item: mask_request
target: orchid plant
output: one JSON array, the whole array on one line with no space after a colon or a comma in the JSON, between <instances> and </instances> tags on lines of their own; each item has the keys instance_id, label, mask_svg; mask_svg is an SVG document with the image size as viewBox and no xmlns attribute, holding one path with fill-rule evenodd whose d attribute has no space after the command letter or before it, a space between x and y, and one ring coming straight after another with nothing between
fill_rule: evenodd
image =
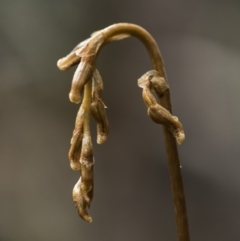
<instances>
[{"instance_id":1,"label":"orchid plant","mask_svg":"<svg viewBox=\"0 0 240 241\"><path fill-rule=\"evenodd\" d=\"M76 103L81 103L76 119L69 154L70 165L73 170L80 171L80 178L73 189L73 200L81 218L88 222L93 222L88 210L93 198L94 176L94 162L92 143L90 129L90 114L95 119L97 127L97 143L102 145L107 139L109 129L109 125L106 113L106 107L103 100L103 82L99 72L96 67L96 61L102 47L110 42L120 40L132 36L138 38L145 46L148 51L153 67L153 69L144 74L138 81L138 85L142 90L142 94L143 100L147 108L147 112L149 116L155 123L163 125L166 148L168 157L172 190L174 201L177 225L178 237L179 241L189 241L188 225L183 186L176 142L180 144L184 141L185 137L182 125L176 116L172 115L169 86L168 85L163 62L160 52L156 43L152 36L145 30L137 25L126 23L118 23L110 26L102 30L92 33L91 37L77 45L66 57L60 59L57 64L60 70L66 70L78 64L78 66L73 77L71 89L69 96L71 102ZM158 99L155 99L155 93Z\"/></svg>"}]
</instances>

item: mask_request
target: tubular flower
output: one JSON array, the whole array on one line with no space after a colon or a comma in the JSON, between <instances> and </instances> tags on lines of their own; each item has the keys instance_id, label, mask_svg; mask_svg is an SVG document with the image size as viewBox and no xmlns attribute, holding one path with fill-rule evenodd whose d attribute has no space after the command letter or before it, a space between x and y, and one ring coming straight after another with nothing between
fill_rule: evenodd
<instances>
[{"instance_id":1,"label":"tubular flower","mask_svg":"<svg viewBox=\"0 0 240 241\"><path fill-rule=\"evenodd\" d=\"M185 137L185 136L182 125L179 121L177 117L172 115L169 111L156 102L157 101L152 93L153 89L158 96L159 97L164 94L165 91L169 88L164 78L160 76L160 75L157 71L151 70L143 75L138 81L138 86L144 89L142 93L143 99L147 107L147 112L151 119L156 123L160 124L165 125L175 138L178 144L180 144L184 141Z\"/></svg>"},{"instance_id":2,"label":"tubular flower","mask_svg":"<svg viewBox=\"0 0 240 241\"><path fill-rule=\"evenodd\" d=\"M106 141L109 129L108 122L105 110L105 106L102 98L103 86L102 79L99 73L95 68L95 58L100 47L103 42L102 33L99 32L94 34L88 39L82 42L78 45L65 57L59 60L57 64L61 70L66 70L75 65L79 64L74 74L71 89L69 96L71 102L78 103L82 101L77 115L69 152L70 167L76 171L80 171L80 178L73 189L73 200L80 216L87 222L93 222L88 212L93 197L94 175L94 161L89 120L90 122L90 114L92 114L97 123L97 143L101 144Z\"/></svg>"}]
</instances>

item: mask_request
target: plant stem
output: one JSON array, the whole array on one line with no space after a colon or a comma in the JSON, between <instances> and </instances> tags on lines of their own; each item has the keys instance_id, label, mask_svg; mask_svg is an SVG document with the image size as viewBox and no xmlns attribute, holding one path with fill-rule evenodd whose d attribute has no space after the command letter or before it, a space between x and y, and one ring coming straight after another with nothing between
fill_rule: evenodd
<instances>
[{"instance_id":1,"label":"plant stem","mask_svg":"<svg viewBox=\"0 0 240 241\"><path fill-rule=\"evenodd\" d=\"M178 237L178 241L189 241L190 239L188 227L187 213L186 208L183 185L177 147L176 142L174 138L167 128L163 126L165 143L168 160L169 167L172 192L174 203ZM154 70L158 71L165 79L167 82L167 77L165 72L163 60L161 56L160 52L156 43L152 36L145 30L139 26L133 24L123 23L112 25L102 30L104 41L103 45L109 42L110 38L122 34L128 34L133 36L139 39L145 46L148 51ZM165 94L159 100L161 105L165 108L172 112L170 96L169 89L163 93Z\"/></svg>"}]
</instances>

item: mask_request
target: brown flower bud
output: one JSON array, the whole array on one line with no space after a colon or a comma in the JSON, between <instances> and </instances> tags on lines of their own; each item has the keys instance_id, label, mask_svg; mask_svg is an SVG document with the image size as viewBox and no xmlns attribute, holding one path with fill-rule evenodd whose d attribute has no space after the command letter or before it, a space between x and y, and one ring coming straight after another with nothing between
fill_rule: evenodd
<instances>
[{"instance_id":1,"label":"brown flower bud","mask_svg":"<svg viewBox=\"0 0 240 241\"><path fill-rule=\"evenodd\" d=\"M91 57L85 57L87 58L82 58L81 61L76 70L73 77L71 90L69 94L70 101L75 103L79 103L80 102L82 98L81 94L84 86L89 80L92 76L93 66L93 58Z\"/></svg>"},{"instance_id":2,"label":"brown flower bud","mask_svg":"<svg viewBox=\"0 0 240 241\"><path fill-rule=\"evenodd\" d=\"M148 114L154 122L158 123L159 124L165 125L175 138L177 140L178 144L180 144L184 141L185 137L185 136L182 125L179 121L177 117L173 116L169 111L157 103L157 102L154 96L151 92L151 88L155 91L159 98L160 98L163 93L168 89L168 85L166 83L165 79L160 76L157 71L151 70L153 71L149 71L141 77L138 81L138 86L142 88L143 88L142 96L145 103L148 108Z\"/></svg>"},{"instance_id":3,"label":"brown flower bud","mask_svg":"<svg viewBox=\"0 0 240 241\"><path fill-rule=\"evenodd\" d=\"M161 76L160 75L157 71L153 70L152 70L148 72L149 77L148 77L151 84L151 86L154 90L158 96L160 98L163 93L168 89L169 89L169 88L168 84L167 84L165 79Z\"/></svg>"},{"instance_id":4,"label":"brown flower bud","mask_svg":"<svg viewBox=\"0 0 240 241\"><path fill-rule=\"evenodd\" d=\"M81 182L82 184L81 177L78 182L76 184L73 189L73 193L72 193L74 204L75 202L75 207L77 208L79 216L85 220L87 222L91 223L92 221L92 219L87 210L90 206L82 194L81 187Z\"/></svg>"},{"instance_id":5,"label":"brown flower bud","mask_svg":"<svg viewBox=\"0 0 240 241\"><path fill-rule=\"evenodd\" d=\"M143 97L143 99L147 107L151 107L149 106L156 104L157 102L155 98L151 92L151 83L149 79L149 74L148 74L150 71L145 74L139 79L138 80L138 86L143 89L142 95Z\"/></svg>"},{"instance_id":6,"label":"brown flower bud","mask_svg":"<svg viewBox=\"0 0 240 241\"><path fill-rule=\"evenodd\" d=\"M76 52L72 52L65 57L58 60L57 65L60 70L67 70L73 66L79 63L81 58L74 53Z\"/></svg>"},{"instance_id":7,"label":"brown flower bud","mask_svg":"<svg viewBox=\"0 0 240 241\"><path fill-rule=\"evenodd\" d=\"M92 96L91 113L97 123L97 143L100 144L104 143L107 139L108 134L109 130L109 126L107 117L105 109L106 107L102 99L103 85L102 79L98 71L94 69L93 77Z\"/></svg>"},{"instance_id":8,"label":"brown flower bud","mask_svg":"<svg viewBox=\"0 0 240 241\"><path fill-rule=\"evenodd\" d=\"M71 141L71 146L69 151L69 155L70 165L73 170L81 170L80 159L82 145L83 133L84 129L84 125L85 111L84 109L80 107L76 118L75 127L73 133L73 135Z\"/></svg>"}]
</instances>

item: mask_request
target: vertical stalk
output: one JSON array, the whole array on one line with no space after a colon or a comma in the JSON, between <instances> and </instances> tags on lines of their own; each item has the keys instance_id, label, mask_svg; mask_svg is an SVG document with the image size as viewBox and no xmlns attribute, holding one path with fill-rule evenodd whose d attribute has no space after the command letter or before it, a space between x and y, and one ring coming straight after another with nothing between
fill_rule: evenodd
<instances>
[{"instance_id":1,"label":"vertical stalk","mask_svg":"<svg viewBox=\"0 0 240 241\"><path fill-rule=\"evenodd\" d=\"M174 138L167 128L163 126L165 144L168 160L170 175L171 186L173 198L177 229L178 239L180 241L190 241L187 214L185 198L183 184L178 153L176 142ZM160 73L165 79L167 82L167 77L165 72L163 60L161 56L160 52L156 43L152 36L144 29L139 26L133 24L123 23L111 25L107 28L103 29L105 42L106 44L111 37L121 34L128 34L133 36L139 39L145 46L149 54L154 69ZM172 113L170 94L168 89L164 94L159 100L161 105Z\"/></svg>"},{"instance_id":2,"label":"vertical stalk","mask_svg":"<svg viewBox=\"0 0 240 241\"><path fill-rule=\"evenodd\" d=\"M166 127L163 127L165 144L168 160L169 169L170 173L171 186L174 204L178 236L178 241L189 241L190 239L188 225L187 213L186 206L184 191L183 182L181 172L180 164L177 147L175 139ZM170 93L168 90L160 101L161 105L168 109L171 113Z\"/></svg>"}]
</instances>

